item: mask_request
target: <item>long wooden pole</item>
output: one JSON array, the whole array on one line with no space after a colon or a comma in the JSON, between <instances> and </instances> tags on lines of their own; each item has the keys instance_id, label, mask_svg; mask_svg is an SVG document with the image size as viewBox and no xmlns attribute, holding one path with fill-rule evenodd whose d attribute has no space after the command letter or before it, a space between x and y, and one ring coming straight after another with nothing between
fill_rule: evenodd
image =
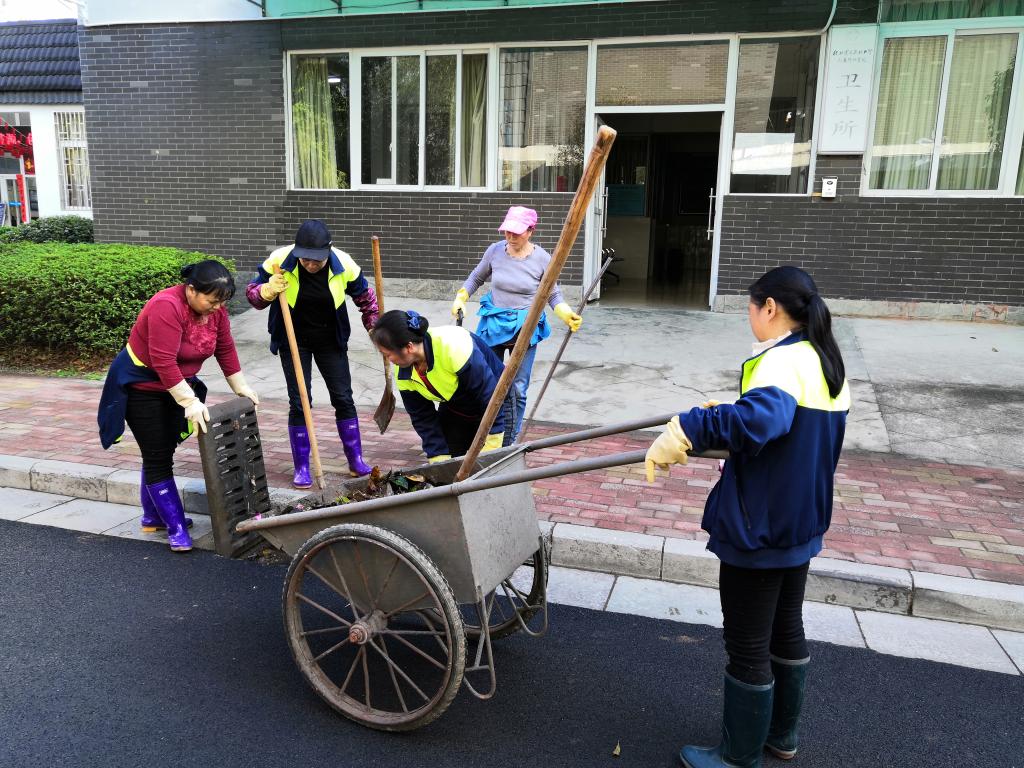
<instances>
[{"instance_id":1,"label":"long wooden pole","mask_svg":"<svg viewBox=\"0 0 1024 768\"><path fill-rule=\"evenodd\" d=\"M509 359L497 384L473 441L455 477L456 481L464 480L471 473L485 441L529 346L530 341L544 307L568 257L585 216L588 205L599 180L616 134L615 130L607 126L601 126L566 218L555 250L543 276Z\"/></svg>"},{"instance_id":2,"label":"long wooden pole","mask_svg":"<svg viewBox=\"0 0 1024 768\"><path fill-rule=\"evenodd\" d=\"M517 444L522 443L525 435L529 429L542 399L564 352L571 338L574 334L572 330L568 329L550 367L540 390L534 401L532 408L524 423L516 440ZM613 262L612 258L608 257L595 278L583 296L577 310L577 314L581 315L585 309L590 296L600 282L605 272Z\"/></svg>"},{"instance_id":3,"label":"long wooden pole","mask_svg":"<svg viewBox=\"0 0 1024 768\"><path fill-rule=\"evenodd\" d=\"M290 310L285 293L283 292L277 296L284 321L287 336L297 385L299 392L306 427L311 449L311 462L313 467L315 485L322 490L325 486L324 477L319 454L309 399L307 392L305 378L301 363ZM275 274L281 274L280 265L274 265Z\"/></svg>"}]
</instances>

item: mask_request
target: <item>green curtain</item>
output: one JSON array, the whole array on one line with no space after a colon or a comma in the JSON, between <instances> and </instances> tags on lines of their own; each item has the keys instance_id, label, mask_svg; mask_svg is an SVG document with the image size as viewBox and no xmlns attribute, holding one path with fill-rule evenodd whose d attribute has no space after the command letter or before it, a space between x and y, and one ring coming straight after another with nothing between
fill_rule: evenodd
<instances>
[{"instance_id":1,"label":"green curtain","mask_svg":"<svg viewBox=\"0 0 1024 768\"><path fill-rule=\"evenodd\" d=\"M998 188L1017 47L1017 34L956 36L955 40L946 103L937 187L948 190L993 190Z\"/></svg>"},{"instance_id":2,"label":"green curtain","mask_svg":"<svg viewBox=\"0 0 1024 768\"><path fill-rule=\"evenodd\" d=\"M462 132L460 149L461 153L461 186L482 187L486 182L486 102L487 80L487 54L463 55L462 68Z\"/></svg>"},{"instance_id":3,"label":"green curtain","mask_svg":"<svg viewBox=\"0 0 1024 768\"><path fill-rule=\"evenodd\" d=\"M880 18L881 22L910 22L970 18L1009 17L1024 15L1024 0L888 0L882 3Z\"/></svg>"},{"instance_id":4,"label":"green curtain","mask_svg":"<svg viewBox=\"0 0 1024 768\"><path fill-rule=\"evenodd\" d=\"M331 97L328 81L327 59L323 57L304 56L296 58L292 94L292 111L295 157L296 187L303 188L334 189L339 188Z\"/></svg>"},{"instance_id":5,"label":"green curtain","mask_svg":"<svg viewBox=\"0 0 1024 768\"><path fill-rule=\"evenodd\" d=\"M927 189L930 182L931 165L946 41L945 35L928 37L890 38L885 43L878 97L869 182L871 188L899 190Z\"/></svg>"}]
</instances>

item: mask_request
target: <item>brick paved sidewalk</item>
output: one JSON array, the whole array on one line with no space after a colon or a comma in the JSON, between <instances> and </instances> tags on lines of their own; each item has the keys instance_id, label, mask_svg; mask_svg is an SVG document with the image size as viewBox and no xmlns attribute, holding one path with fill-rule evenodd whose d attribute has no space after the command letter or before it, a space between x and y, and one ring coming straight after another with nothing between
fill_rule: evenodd
<instances>
[{"instance_id":1,"label":"brick paved sidewalk","mask_svg":"<svg viewBox=\"0 0 1024 768\"><path fill-rule=\"evenodd\" d=\"M1024 472L929 462L875 453L845 452L838 471L833 519L823 555L839 559L1024 585ZM547 520L682 538L707 538L699 529L703 504L718 475L717 462L695 460L648 485L639 465L534 482L533 486L539 516ZM137 448L129 432L122 443L105 452L99 445L95 417L101 383L68 379L0 375L0 454L68 461L128 469L142 466ZM366 460L386 466L406 466L422 462L419 442L404 413L398 412L387 435L379 435L368 413L360 414ZM292 462L284 423L288 407L285 400L265 398L260 409L261 430L270 484L285 487L290 484ZM634 434L551 449L530 456L530 466L645 448L650 441ZM329 408L319 404L315 412L322 462L326 473L343 473L347 468ZM182 444L176 455L176 475L202 478L201 462L194 440ZM568 431L572 428L542 425L530 437Z\"/></svg>"}]
</instances>

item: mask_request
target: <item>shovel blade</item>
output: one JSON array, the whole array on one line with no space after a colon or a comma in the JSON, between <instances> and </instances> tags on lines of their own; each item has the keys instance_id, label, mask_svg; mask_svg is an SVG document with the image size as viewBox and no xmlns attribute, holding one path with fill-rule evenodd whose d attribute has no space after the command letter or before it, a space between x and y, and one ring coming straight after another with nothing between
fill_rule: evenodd
<instances>
[{"instance_id":1,"label":"shovel blade","mask_svg":"<svg viewBox=\"0 0 1024 768\"><path fill-rule=\"evenodd\" d=\"M393 417L396 405L396 399L393 393L389 388L383 395L373 417L375 422L379 429L381 434L385 433Z\"/></svg>"}]
</instances>

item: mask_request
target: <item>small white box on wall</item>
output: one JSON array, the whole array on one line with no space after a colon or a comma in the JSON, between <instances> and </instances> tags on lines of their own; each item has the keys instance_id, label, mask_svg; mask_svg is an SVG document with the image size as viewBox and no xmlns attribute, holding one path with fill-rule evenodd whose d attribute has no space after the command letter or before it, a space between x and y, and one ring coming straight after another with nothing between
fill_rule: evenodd
<instances>
[{"instance_id":1,"label":"small white box on wall","mask_svg":"<svg viewBox=\"0 0 1024 768\"><path fill-rule=\"evenodd\" d=\"M821 190L821 194L822 198L835 198L837 193L837 177L828 177L821 180L822 185Z\"/></svg>"}]
</instances>

